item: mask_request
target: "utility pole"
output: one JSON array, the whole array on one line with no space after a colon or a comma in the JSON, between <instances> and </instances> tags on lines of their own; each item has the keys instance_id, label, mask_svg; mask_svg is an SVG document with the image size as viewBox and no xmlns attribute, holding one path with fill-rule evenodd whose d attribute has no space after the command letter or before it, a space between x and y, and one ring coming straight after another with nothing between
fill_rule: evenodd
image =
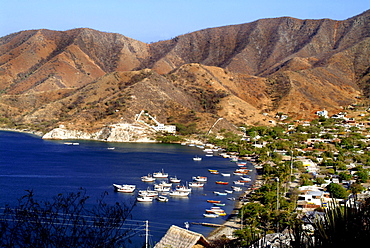
<instances>
[{"instance_id":1,"label":"utility pole","mask_svg":"<svg viewBox=\"0 0 370 248\"><path fill-rule=\"evenodd\" d=\"M277 184L277 194L276 209L278 215L279 205L279 179L278 177L276 178ZM279 232L279 219L277 222L277 232Z\"/></svg>"},{"instance_id":2,"label":"utility pole","mask_svg":"<svg viewBox=\"0 0 370 248\"><path fill-rule=\"evenodd\" d=\"M149 234L147 233L149 233L148 226L148 220L146 220L145 223L146 228L145 229L146 232L145 237L145 248L147 248L149 247L148 244L149 246L148 242L148 238Z\"/></svg>"},{"instance_id":3,"label":"utility pole","mask_svg":"<svg viewBox=\"0 0 370 248\"><path fill-rule=\"evenodd\" d=\"M279 208L279 179L278 176L276 179L277 183L277 197L276 206L276 210L280 209Z\"/></svg>"}]
</instances>

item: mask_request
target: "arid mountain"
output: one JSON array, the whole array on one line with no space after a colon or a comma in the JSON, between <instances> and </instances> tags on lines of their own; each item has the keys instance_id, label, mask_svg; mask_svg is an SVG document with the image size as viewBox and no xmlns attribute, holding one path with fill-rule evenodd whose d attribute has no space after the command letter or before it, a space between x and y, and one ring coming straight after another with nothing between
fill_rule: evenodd
<instances>
[{"instance_id":1,"label":"arid mountain","mask_svg":"<svg viewBox=\"0 0 370 248\"><path fill-rule=\"evenodd\" d=\"M49 130L63 124L71 128L88 131L99 129L109 124L123 122L134 122L137 114L142 110L147 110L162 123L181 123L185 125L197 123L198 127L206 131L221 117L218 128L229 129L241 124L267 124L279 112L295 118L312 118L316 110L327 109L331 115L350 104L356 103L357 98L370 96L370 10L343 21L325 19L319 20L301 20L288 17L258 20L251 23L207 29L179 36L170 40L147 44L118 34L101 32L89 29L76 29L67 31L33 30L19 32L0 38L0 124L11 126L25 124L34 129Z\"/></svg>"}]
</instances>

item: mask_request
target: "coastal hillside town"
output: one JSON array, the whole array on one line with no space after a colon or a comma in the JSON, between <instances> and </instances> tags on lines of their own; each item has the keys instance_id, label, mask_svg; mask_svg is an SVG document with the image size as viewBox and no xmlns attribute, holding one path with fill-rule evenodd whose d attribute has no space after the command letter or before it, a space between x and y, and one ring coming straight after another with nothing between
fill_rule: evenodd
<instances>
[{"instance_id":1,"label":"coastal hillside town","mask_svg":"<svg viewBox=\"0 0 370 248\"><path fill-rule=\"evenodd\" d=\"M208 237L215 247L283 247L291 247L298 242L305 243L306 247L322 247L318 243L332 242L336 244L344 241L337 237L343 231L347 232L346 239L354 241L369 239L369 233L361 236L353 234L354 240L347 238L355 232L361 233L369 231L369 210L370 188L369 178L370 172L370 131L369 113L367 109L359 110L357 109L328 116L327 111L317 111L317 119L309 121L286 120L273 127L258 126L241 128L246 133L242 138L234 134L228 133L208 138L208 142L226 149L221 155L233 161L249 161L253 163L258 173L258 177L251 188L244 192L235 208L235 214L221 227ZM326 228L330 229L328 217L333 215L331 211L336 213L338 223L349 222L345 225L341 224L331 238L318 235ZM354 215L359 214L351 219L350 215L337 216L344 209L354 209ZM357 224L358 229L352 230L347 227Z\"/></svg>"}]
</instances>

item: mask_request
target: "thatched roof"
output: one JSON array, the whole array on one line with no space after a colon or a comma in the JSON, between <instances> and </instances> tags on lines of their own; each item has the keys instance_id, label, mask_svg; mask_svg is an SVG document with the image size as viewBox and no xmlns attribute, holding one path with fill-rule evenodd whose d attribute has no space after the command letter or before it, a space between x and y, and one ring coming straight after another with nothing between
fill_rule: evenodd
<instances>
[{"instance_id":1,"label":"thatched roof","mask_svg":"<svg viewBox=\"0 0 370 248\"><path fill-rule=\"evenodd\" d=\"M204 236L198 233L187 230L174 225L172 225L165 234L160 241L156 244L154 248L193 248L194 246L199 247L210 247L210 243L206 240Z\"/></svg>"}]
</instances>

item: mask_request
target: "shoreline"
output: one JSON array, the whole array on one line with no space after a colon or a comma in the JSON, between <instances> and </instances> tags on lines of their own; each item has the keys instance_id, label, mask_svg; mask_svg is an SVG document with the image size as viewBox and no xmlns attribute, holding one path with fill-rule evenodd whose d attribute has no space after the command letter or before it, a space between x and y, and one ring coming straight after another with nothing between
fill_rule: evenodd
<instances>
[{"instance_id":1,"label":"shoreline","mask_svg":"<svg viewBox=\"0 0 370 248\"><path fill-rule=\"evenodd\" d=\"M232 212L221 226L210 232L210 233L206 238L209 240L215 240L220 238L224 236L231 238L233 238L233 232L240 228L240 220L237 216L239 211L243 205L240 199L244 198L253 192L252 188L257 182L261 180L261 175L258 175L257 171L255 171L256 175L255 179L253 182L253 184L242 193L238 196L238 200L235 201L234 207ZM44 134L41 132L34 131L26 129L21 130L21 129L4 128L0 128L0 131L11 132L15 132L28 134L36 136L42 139ZM256 170L254 164L252 163L254 171ZM107 142L106 140L101 142ZM59 139L54 139L57 140ZM130 143L132 142L127 142Z\"/></svg>"},{"instance_id":2,"label":"shoreline","mask_svg":"<svg viewBox=\"0 0 370 248\"><path fill-rule=\"evenodd\" d=\"M45 135L41 132L34 131L26 129L21 130L19 129L5 128L1 128L0 126L0 131L15 132L21 133L25 133L29 134L42 138L42 136Z\"/></svg>"},{"instance_id":3,"label":"shoreline","mask_svg":"<svg viewBox=\"0 0 370 248\"><path fill-rule=\"evenodd\" d=\"M206 238L211 241L219 239L224 236L230 239L234 239L233 235L234 231L235 231L241 228L241 225L240 220L237 215L238 215L239 210L241 209L243 205L240 199L244 198L251 194L253 191L252 187L256 184L261 181L262 177L260 174L259 176L256 170L256 177L252 185L241 194L239 195L238 199L235 204L232 212L223 224L219 227L218 227L209 234Z\"/></svg>"}]
</instances>

